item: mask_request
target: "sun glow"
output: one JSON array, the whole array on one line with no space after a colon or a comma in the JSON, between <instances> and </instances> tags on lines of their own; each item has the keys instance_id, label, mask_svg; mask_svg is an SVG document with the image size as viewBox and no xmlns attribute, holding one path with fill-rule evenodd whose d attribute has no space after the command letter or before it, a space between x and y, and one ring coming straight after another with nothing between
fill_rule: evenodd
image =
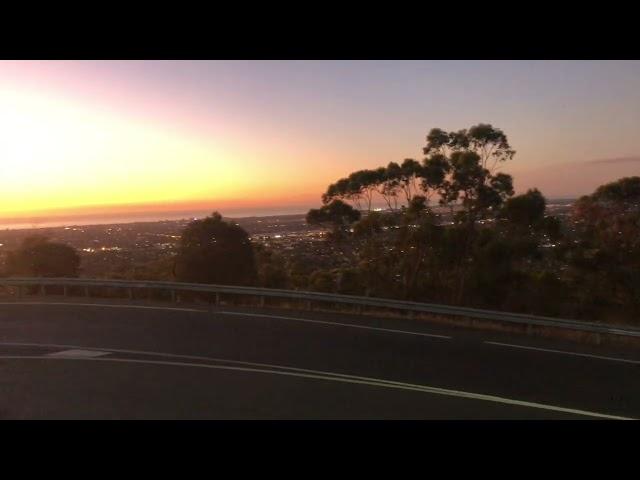
<instances>
[{"instance_id":1,"label":"sun glow","mask_svg":"<svg viewBox=\"0 0 640 480\"><path fill-rule=\"evenodd\" d=\"M259 189L258 182L263 186L266 177L259 175L259 169L251 168L252 175L247 175L248 160L224 144L224 139L204 138L173 130L134 116L127 117L40 93L4 88L0 92L0 214L5 217L57 209L66 209L84 205L119 205L182 202L193 200L238 197Z\"/></svg>"}]
</instances>

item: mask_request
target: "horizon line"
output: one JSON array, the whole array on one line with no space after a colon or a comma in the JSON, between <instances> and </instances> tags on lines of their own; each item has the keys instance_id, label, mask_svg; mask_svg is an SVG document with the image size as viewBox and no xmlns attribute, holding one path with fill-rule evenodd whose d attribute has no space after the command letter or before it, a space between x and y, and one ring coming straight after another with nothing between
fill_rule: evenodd
<instances>
[{"instance_id":1,"label":"horizon line","mask_svg":"<svg viewBox=\"0 0 640 480\"><path fill-rule=\"evenodd\" d=\"M236 213L225 214L219 209L170 210L162 211L153 210L130 212L122 212L66 215L62 214L49 216L0 218L0 230L22 230L56 228L79 226L118 225L141 223L174 222L184 220L191 220L205 217L217 211L226 219L268 218L269 217L284 216L305 215L310 207L301 207L297 210L298 206L282 207L245 208L235 209ZM575 201L579 196L559 196L547 199L548 203L560 201Z\"/></svg>"}]
</instances>

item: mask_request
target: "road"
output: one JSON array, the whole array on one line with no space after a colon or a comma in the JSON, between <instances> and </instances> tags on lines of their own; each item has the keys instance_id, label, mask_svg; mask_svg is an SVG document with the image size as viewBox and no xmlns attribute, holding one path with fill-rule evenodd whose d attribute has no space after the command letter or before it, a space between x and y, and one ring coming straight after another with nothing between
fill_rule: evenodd
<instances>
[{"instance_id":1,"label":"road","mask_svg":"<svg viewBox=\"0 0 640 480\"><path fill-rule=\"evenodd\" d=\"M81 304L45 299L0 303L0 419L597 419L640 418L640 352L630 348L585 346L570 342L428 324L424 321L267 309L215 308L93 301Z\"/></svg>"}]
</instances>

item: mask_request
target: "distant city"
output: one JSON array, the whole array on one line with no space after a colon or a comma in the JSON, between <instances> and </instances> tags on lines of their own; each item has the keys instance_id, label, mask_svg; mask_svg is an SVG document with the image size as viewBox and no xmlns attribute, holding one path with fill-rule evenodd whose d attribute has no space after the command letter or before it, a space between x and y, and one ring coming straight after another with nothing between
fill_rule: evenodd
<instances>
[{"instance_id":1,"label":"distant city","mask_svg":"<svg viewBox=\"0 0 640 480\"><path fill-rule=\"evenodd\" d=\"M116 275L130 271L133 265L139 265L169 257L175 252L182 230L193 218L184 218L179 220L83 225L75 225L40 228L7 229L0 231L0 269L4 266L6 252L18 247L24 238L35 235L45 236L53 241L65 243L77 249L82 259L81 275L89 277L102 277ZM263 217L250 217L235 219L226 219L237 223L249 233L254 242L262 243L283 251L291 250L295 245L302 248L310 242L314 242L322 238L324 229L307 225L303 214Z\"/></svg>"},{"instance_id":2,"label":"distant city","mask_svg":"<svg viewBox=\"0 0 640 480\"><path fill-rule=\"evenodd\" d=\"M174 255L183 229L192 220L206 216L209 212L192 212L197 214L190 218L170 219L151 221L133 221L129 218L117 223L95 223L91 224L61 225L33 228L6 228L0 231L0 270L4 267L7 252L18 247L24 238L35 235L42 235L53 241L67 244L75 248L81 256L81 276L92 278L126 276L135 266L157 261ZM246 230L254 243L265 245L276 251L286 259L291 255L326 255L325 249L318 248L318 242L324 238L328 228L306 223L304 214L285 215L257 216L224 219L236 223ZM557 199L550 200L547 209L548 213L562 218L567 215L574 199ZM445 221L448 213L446 209L436 207Z\"/></svg>"}]
</instances>

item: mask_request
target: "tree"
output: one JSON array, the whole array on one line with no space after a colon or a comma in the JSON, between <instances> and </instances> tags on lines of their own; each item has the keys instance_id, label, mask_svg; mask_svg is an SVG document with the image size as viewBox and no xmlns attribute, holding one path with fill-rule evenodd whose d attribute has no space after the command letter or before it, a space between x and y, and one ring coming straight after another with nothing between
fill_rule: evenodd
<instances>
[{"instance_id":1,"label":"tree","mask_svg":"<svg viewBox=\"0 0 640 480\"><path fill-rule=\"evenodd\" d=\"M451 171L451 166L446 156L439 154L434 154L423 160L423 166L420 172L421 183L420 184L421 189L424 193L427 200L431 197L431 194L441 188L445 180L446 176Z\"/></svg>"},{"instance_id":2,"label":"tree","mask_svg":"<svg viewBox=\"0 0 640 480\"><path fill-rule=\"evenodd\" d=\"M414 196L405 211L399 228L394 250L400 255L396 262L398 273L402 286L402 293L405 298L415 298L418 294L420 289L418 284L421 282L424 286L432 280L436 270L434 263L437 259L437 252L441 244L442 234L443 229L436 224L436 217L426 205L426 198L422 196Z\"/></svg>"},{"instance_id":3,"label":"tree","mask_svg":"<svg viewBox=\"0 0 640 480\"><path fill-rule=\"evenodd\" d=\"M619 302L637 312L640 308L640 177L626 177L599 187L593 194L582 197L574 205L572 217L578 238L576 247L581 251L572 253L578 261L572 264L582 272L589 272L589 277L593 280L594 290L599 289L612 302ZM605 289L599 288L603 284ZM606 264L606 269L601 268Z\"/></svg>"},{"instance_id":4,"label":"tree","mask_svg":"<svg viewBox=\"0 0 640 480\"><path fill-rule=\"evenodd\" d=\"M482 167L488 168L490 172L493 172L497 164L504 161L512 159L516 152L510 147L507 137L502 130L495 128L489 124L479 124L470 128L467 135L468 137L469 147L480 155Z\"/></svg>"},{"instance_id":5,"label":"tree","mask_svg":"<svg viewBox=\"0 0 640 480\"><path fill-rule=\"evenodd\" d=\"M175 263L175 276L179 281L190 282L235 285L252 285L256 279L256 267L253 249L247 232L237 225L223 221L221 215L215 211L211 216L190 222L182 233Z\"/></svg>"},{"instance_id":6,"label":"tree","mask_svg":"<svg viewBox=\"0 0 640 480\"><path fill-rule=\"evenodd\" d=\"M360 212L349 205L340 200L333 200L330 204L324 205L319 209L312 209L307 213L306 220L308 224L331 224L339 226L349 225L356 221L361 217Z\"/></svg>"},{"instance_id":7,"label":"tree","mask_svg":"<svg viewBox=\"0 0 640 480\"><path fill-rule=\"evenodd\" d=\"M425 155L440 154L447 156L454 151L472 151L478 154L480 166L492 172L498 163L512 159L516 152L509 145L507 137L503 131L488 124L481 124L474 125L468 130L460 130L456 132L446 132L438 128L432 129L427 136L427 146L423 148Z\"/></svg>"},{"instance_id":8,"label":"tree","mask_svg":"<svg viewBox=\"0 0 640 480\"><path fill-rule=\"evenodd\" d=\"M489 124L478 124L467 130L448 132L438 128L432 129L426 137L427 145L422 149L426 156L423 162L423 166L436 166L433 172L434 178L431 188L438 192L441 204L451 206L452 214L455 204L463 207L454 217L455 222L463 227L461 234L463 241L458 251L457 261L452 268L457 278L457 293L453 296L454 302L461 302L464 297L467 277L473 268L473 259L474 243L478 241L476 222L493 216L506 199L514 194L511 176L503 173L494 173L496 164L512 158L516 152L510 147L505 133Z\"/></svg>"},{"instance_id":9,"label":"tree","mask_svg":"<svg viewBox=\"0 0 640 480\"><path fill-rule=\"evenodd\" d=\"M353 225L353 233L356 238L370 238L374 237L382 232L385 225L384 221L385 217L379 212L371 212Z\"/></svg>"},{"instance_id":10,"label":"tree","mask_svg":"<svg viewBox=\"0 0 640 480\"><path fill-rule=\"evenodd\" d=\"M512 308L518 311L557 312L569 296L563 272L566 264L558 246L566 247L558 219L546 215L546 201L540 192L535 189L514 197L512 176L495 170L497 165L512 158L515 152L510 146L504 132L488 124L478 124L466 130L447 132L441 129L432 129L427 136L426 156L420 163L410 158L401 163L391 162L374 170L359 170L329 186L323 198L324 207L310 211L307 218L310 223L328 223L340 227L344 241L339 244L348 253L340 252L333 243L333 252L343 263L330 269L320 264L308 287L334 291L354 292L363 291L365 295L386 296L459 304L474 304L492 308ZM353 208L342 201L365 202L370 206L373 192L385 199L390 212L370 212L354 223L355 216L344 215ZM445 223L429 206L429 198L438 192L442 204L458 210L453 224ZM539 291L534 302L526 292L533 287ZM634 189L628 186L617 190L626 192ZM404 204L397 210L399 196Z\"/></svg>"},{"instance_id":11,"label":"tree","mask_svg":"<svg viewBox=\"0 0 640 480\"><path fill-rule=\"evenodd\" d=\"M311 225L326 225L331 226L331 230L326 237L327 241L336 245L340 244L344 244L350 235L351 225L362 217L360 212L349 205L340 200L333 200L330 204L324 205L319 209L310 209L306 216L307 223Z\"/></svg>"},{"instance_id":12,"label":"tree","mask_svg":"<svg viewBox=\"0 0 640 480\"><path fill-rule=\"evenodd\" d=\"M397 178L401 190L404 194L407 203L409 203L418 190L417 180L422 171L420 163L413 159L408 158L404 160L400 167Z\"/></svg>"},{"instance_id":13,"label":"tree","mask_svg":"<svg viewBox=\"0 0 640 480\"><path fill-rule=\"evenodd\" d=\"M45 236L32 236L24 239L20 247L15 251L8 253L6 269L8 275L21 275L43 277L78 277L80 262L80 257L74 248L68 245L49 241Z\"/></svg>"},{"instance_id":14,"label":"tree","mask_svg":"<svg viewBox=\"0 0 640 480\"><path fill-rule=\"evenodd\" d=\"M357 187L366 202L367 207L367 211L371 211L372 202L374 193L376 193L380 184L384 181L384 172L379 170L370 170L362 170L352 173L349 177L354 185L357 185Z\"/></svg>"},{"instance_id":15,"label":"tree","mask_svg":"<svg viewBox=\"0 0 640 480\"><path fill-rule=\"evenodd\" d=\"M513 158L515 152L510 146L505 133L489 124L478 124L467 130L460 130L456 132L446 132L441 129L432 129L427 136L427 145L422 149L427 156L422 163L426 166L438 167L432 171L433 180L432 187L440 193L441 204L445 205L459 202L464 209L457 218L472 227L476 220L486 217L489 213L494 211L508 198L514 194L511 176L503 173L493 173L497 164Z\"/></svg>"},{"instance_id":16,"label":"tree","mask_svg":"<svg viewBox=\"0 0 640 480\"><path fill-rule=\"evenodd\" d=\"M591 195L581 197L574 206L572 217L584 234L589 236L603 247L617 249L624 253L630 253L640 247L640 177L626 177L617 181L601 186Z\"/></svg>"},{"instance_id":17,"label":"tree","mask_svg":"<svg viewBox=\"0 0 640 480\"><path fill-rule=\"evenodd\" d=\"M257 282L259 286L267 288L278 288L283 289L289 287L289 278L285 262L281 255L261 244L257 244L255 249L257 268Z\"/></svg>"},{"instance_id":18,"label":"tree","mask_svg":"<svg viewBox=\"0 0 640 480\"><path fill-rule=\"evenodd\" d=\"M366 208L370 212L375 193L380 195L385 201L390 210L397 210L398 195L402 194L407 204L421 189L427 194L443 180L447 165L438 159L424 166L415 160L408 158L401 163L391 162L385 167L381 167L372 170L366 169L353 172L347 177L339 180L335 183L330 185L322 196L322 200L325 205L335 200L339 200L353 202L357 209L361 210L362 202L365 202Z\"/></svg>"},{"instance_id":19,"label":"tree","mask_svg":"<svg viewBox=\"0 0 640 480\"><path fill-rule=\"evenodd\" d=\"M380 180L378 184L377 192L385 201L389 209L393 211L397 210L398 206L398 198L400 187L400 181L401 169L400 165L395 162L391 162L385 167L379 167L377 171Z\"/></svg>"},{"instance_id":20,"label":"tree","mask_svg":"<svg viewBox=\"0 0 640 480\"><path fill-rule=\"evenodd\" d=\"M544 218L546 203L545 199L538 189L530 189L524 194L512 197L505 202L501 212L501 216L515 225L526 227L531 227L540 223Z\"/></svg>"},{"instance_id":21,"label":"tree","mask_svg":"<svg viewBox=\"0 0 640 480\"><path fill-rule=\"evenodd\" d=\"M174 281L173 271L174 269L175 259L171 256L166 256L147 262L141 264L129 265L124 275L118 275L122 278L123 277L127 279L138 280Z\"/></svg>"},{"instance_id":22,"label":"tree","mask_svg":"<svg viewBox=\"0 0 640 480\"><path fill-rule=\"evenodd\" d=\"M329 293L333 292L335 288L335 281L334 274L330 271L320 269L311 273L309 277L309 286L311 290Z\"/></svg>"},{"instance_id":23,"label":"tree","mask_svg":"<svg viewBox=\"0 0 640 480\"><path fill-rule=\"evenodd\" d=\"M363 192L362 185L356 173L349 174L349 177L340 179L336 183L329 185L326 192L322 196L322 202L326 205L335 200L345 200L353 202L358 210L361 210L361 201L363 198Z\"/></svg>"}]
</instances>

